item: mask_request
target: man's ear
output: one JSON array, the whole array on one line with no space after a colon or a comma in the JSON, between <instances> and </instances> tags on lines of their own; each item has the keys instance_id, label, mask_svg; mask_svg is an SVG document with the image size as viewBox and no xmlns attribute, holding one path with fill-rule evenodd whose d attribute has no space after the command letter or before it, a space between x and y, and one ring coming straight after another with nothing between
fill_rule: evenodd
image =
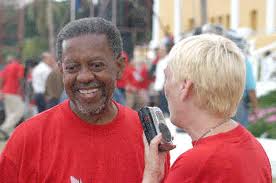
<instances>
[{"instance_id":1,"label":"man's ear","mask_svg":"<svg viewBox=\"0 0 276 183\"><path fill-rule=\"evenodd\" d=\"M118 56L116 60L117 72L117 79L121 79L123 73L126 66L126 64L125 57L122 57L121 55L119 56Z\"/></svg>"},{"instance_id":2,"label":"man's ear","mask_svg":"<svg viewBox=\"0 0 276 183\"><path fill-rule=\"evenodd\" d=\"M181 100L184 100L191 94L193 86L193 82L190 80L186 80L182 82L181 85L181 95L180 93L181 97Z\"/></svg>"}]
</instances>

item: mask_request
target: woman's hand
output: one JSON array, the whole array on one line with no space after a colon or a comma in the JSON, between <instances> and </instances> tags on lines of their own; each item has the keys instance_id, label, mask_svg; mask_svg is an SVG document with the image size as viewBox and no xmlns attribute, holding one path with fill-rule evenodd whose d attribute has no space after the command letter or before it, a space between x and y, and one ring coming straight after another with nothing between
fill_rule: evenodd
<instances>
[{"instance_id":1,"label":"woman's hand","mask_svg":"<svg viewBox=\"0 0 276 183\"><path fill-rule=\"evenodd\" d=\"M145 166L143 179L143 183L158 183L162 181L164 177L164 170L165 165L166 157L168 151L164 152L160 152L158 149L159 144L161 144L162 139L162 135L160 134L155 137L154 137L150 143L150 145L149 146L145 136L146 135L143 135L143 139L145 148ZM169 149L171 149L175 148L175 145L171 145L174 147Z\"/></svg>"}]
</instances>

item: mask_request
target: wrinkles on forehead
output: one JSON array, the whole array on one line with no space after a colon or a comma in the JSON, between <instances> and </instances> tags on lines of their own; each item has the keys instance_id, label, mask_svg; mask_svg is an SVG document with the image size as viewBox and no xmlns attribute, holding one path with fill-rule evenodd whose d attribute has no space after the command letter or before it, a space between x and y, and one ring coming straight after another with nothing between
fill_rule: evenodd
<instances>
[{"instance_id":1,"label":"wrinkles on forehead","mask_svg":"<svg viewBox=\"0 0 276 183\"><path fill-rule=\"evenodd\" d=\"M62 61L64 58L64 51L70 49L70 48L72 45L70 43L71 40L74 39L79 39L77 38L81 39L82 36L94 35L92 34L87 34L89 35L84 35L73 37L69 39L66 39L62 41L61 49L62 49L60 61ZM112 53L112 57L113 59L117 59L117 57L121 54L117 55L115 54L107 39L106 40L106 44L108 48L108 51L109 49ZM106 39L108 37L104 34L101 34L97 35L96 33L97 37L96 39L97 39L101 36L105 36ZM83 46L85 45L80 45L79 48L82 46ZM88 46L87 44L84 46ZM93 44L92 42L91 44Z\"/></svg>"}]
</instances>

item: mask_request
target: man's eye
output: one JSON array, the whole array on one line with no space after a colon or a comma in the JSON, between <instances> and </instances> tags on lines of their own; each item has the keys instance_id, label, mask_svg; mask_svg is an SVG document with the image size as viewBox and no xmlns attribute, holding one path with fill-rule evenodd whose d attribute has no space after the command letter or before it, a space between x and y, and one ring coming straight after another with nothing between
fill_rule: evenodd
<instances>
[{"instance_id":1,"label":"man's eye","mask_svg":"<svg viewBox=\"0 0 276 183\"><path fill-rule=\"evenodd\" d=\"M65 65L65 70L68 72L72 72L76 71L77 67L78 66L72 65L67 65L66 67Z\"/></svg>"},{"instance_id":2,"label":"man's eye","mask_svg":"<svg viewBox=\"0 0 276 183\"><path fill-rule=\"evenodd\" d=\"M91 70L94 72L99 72L105 69L105 64L101 63L92 63L90 66Z\"/></svg>"}]
</instances>

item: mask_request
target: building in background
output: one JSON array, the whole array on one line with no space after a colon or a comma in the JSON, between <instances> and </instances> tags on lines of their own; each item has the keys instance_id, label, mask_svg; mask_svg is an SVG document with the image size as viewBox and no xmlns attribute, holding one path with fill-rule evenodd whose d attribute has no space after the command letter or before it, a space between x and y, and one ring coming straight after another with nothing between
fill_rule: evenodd
<instances>
[{"instance_id":1,"label":"building in background","mask_svg":"<svg viewBox=\"0 0 276 183\"><path fill-rule=\"evenodd\" d=\"M227 28L235 29L245 36L253 40L256 48L260 48L270 44L276 41L276 0L253 0L255 1L247 0L205 0L206 5L207 19L208 23L220 24ZM165 34L161 27L167 27L174 36L176 41L183 35L188 33L195 28L201 25L201 6L202 0L174 0L170 1L154 0L154 4L153 29L153 42L160 42Z\"/></svg>"}]
</instances>

